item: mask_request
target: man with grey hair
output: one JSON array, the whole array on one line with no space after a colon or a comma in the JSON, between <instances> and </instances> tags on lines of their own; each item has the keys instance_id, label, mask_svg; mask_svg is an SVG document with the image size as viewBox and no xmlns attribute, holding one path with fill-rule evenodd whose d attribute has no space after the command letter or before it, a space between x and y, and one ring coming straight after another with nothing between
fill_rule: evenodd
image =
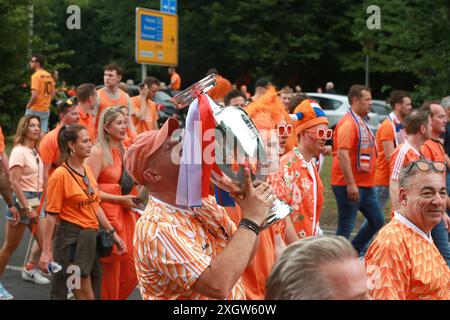
<instances>
[{"instance_id":1,"label":"man with grey hair","mask_svg":"<svg viewBox=\"0 0 450 320\"><path fill-rule=\"evenodd\" d=\"M326 88L325 93L334 94L336 94L336 92L334 88L334 83L332 82L327 82L326 84Z\"/></svg>"},{"instance_id":2,"label":"man with grey hair","mask_svg":"<svg viewBox=\"0 0 450 320\"><path fill-rule=\"evenodd\" d=\"M270 300L362 300L370 298L367 283L367 278L362 261L358 259L358 254L349 241L341 236L331 236L327 237L311 237L296 241L287 247L273 268L266 285L266 292L265 299Z\"/></svg>"},{"instance_id":3,"label":"man with grey hair","mask_svg":"<svg viewBox=\"0 0 450 320\"><path fill-rule=\"evenodd\" d=\"M440 223L445 212L447 195L444 180L445 164L441 162L434 162L426 160L418 160L412 162L400 171L400 181L399 200L401 207L395 214L393 219L384 227L380 231L368 250L366 257L366 269L371 281L371 294L373 299L394 300L450 300L450 270L431 237L431 230Z\"/></svg>"}]
</instances>

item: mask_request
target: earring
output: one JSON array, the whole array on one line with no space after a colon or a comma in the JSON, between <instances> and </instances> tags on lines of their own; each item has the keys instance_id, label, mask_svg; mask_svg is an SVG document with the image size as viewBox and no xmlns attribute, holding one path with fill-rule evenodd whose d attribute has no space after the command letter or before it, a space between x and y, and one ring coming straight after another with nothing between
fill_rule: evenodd
<instances>
[{"instance_id":1,"label":"earring","mask_svg":"<svg viewBox=\"0 0 450 320\"><path fill-rule=\"evenodd\" d=\"M69 151L70 156L74 156L75 152L73 149L70 149L70 153Z\"/></svg>"},{"instance_id":2,"label":"earring","mask_svg":"<svg viewBox=\"0 0 450 320\"><path fill-rule=\"evenodd\" d=\"M161 180L161 176L160 175L156 175L155 178L156 182L157 181Z\"/></svg>"}]
</instances>

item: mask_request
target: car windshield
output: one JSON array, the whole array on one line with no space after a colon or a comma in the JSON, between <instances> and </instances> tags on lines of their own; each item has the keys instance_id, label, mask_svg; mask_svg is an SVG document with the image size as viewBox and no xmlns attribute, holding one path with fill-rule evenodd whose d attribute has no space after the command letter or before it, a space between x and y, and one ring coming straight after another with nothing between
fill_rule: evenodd
<instances>
[{"instance_id":1,"label":"car windshield","mask_svg":"<svg viewBox=\"0 0 450 320\"><path fill-rule=\"evenodd\" d=\"M316 100L322 108L322 109L327 110L337 110L342 104L342 102L341 101L329 98L312 96L311 94L311 99Z\"/></svg>"},{"instance_id":2,"label":"car windshield","mask_svg":"<svg viewBox=\"0 0 450 320\"><path fill-rule=\"evenodd\" d=\"M374 112L380 115L387 115L389 114L389 110L387 105L383 103L377 102L372 102L372 112Z\"/></svg>"}]
</instances>

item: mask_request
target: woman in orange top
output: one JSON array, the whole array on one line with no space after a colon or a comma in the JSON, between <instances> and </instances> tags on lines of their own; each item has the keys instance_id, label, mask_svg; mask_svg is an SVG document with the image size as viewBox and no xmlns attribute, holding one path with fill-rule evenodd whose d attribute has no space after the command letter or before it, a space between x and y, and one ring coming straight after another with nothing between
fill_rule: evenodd
<instances>
[{"instance_id":1,"label":"woman in orange top","mask_svg":"<svg viewBox=\"0 0 450 320\"><path fill-rule=\"evenodd\" d=\"M124 147L123 142L127 137L127 120L120 107L106 109L100 120L97 141L87 162L99 184L101 202L101 206L112 226L116 229L119 236L124 240L127 247L132 248L133 237L135 222L135 216L131 210L138 207L136 203L137 197L130 195L122 195L120 181L122 176ZM126 299L132 292L137 284L133 255L130 251L123 255L119 255L114 250L111 256L100 260L104 271L102 285L102 299L111 300Z\"/></svg>"},{"instance_id":2,"label":"woman in orange top","mask_svg":"<svg viewBox=\"0 0 450 320\"><path fill-rule=\"evenodd\" d=\"M74 295L77 300L92 300L100 298L100 285L101 275L97 251L96 238L99 226L113 234L113 240L119 253L123 254L126 249L124 243L117 234L99 206L100 200L98 186L89 167L84 164L84 160L90 155L92 143L88 132L84 126L76 124L61 128L58 137L58 142L61 153L61 160L65 163L54 171L49 180L47 189L46 210L48 214L48 230L54 230L58 217L60 221L56 231L53 251L51 247L53 232L44 233L43 248L40 263L41 268L47 269L50 262L54 261L60 264L64 269L52 275L52 283L51 298L60 300L68 298L68 291L69 277L78 271L81 276L79 287L72 289Z\"/></svg>"}]
</instances>

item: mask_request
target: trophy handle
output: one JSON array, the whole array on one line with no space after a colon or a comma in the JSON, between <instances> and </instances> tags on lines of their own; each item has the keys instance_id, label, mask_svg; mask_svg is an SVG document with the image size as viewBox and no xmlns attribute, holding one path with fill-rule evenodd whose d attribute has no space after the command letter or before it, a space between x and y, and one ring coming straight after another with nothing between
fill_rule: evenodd
<instances>
[{"instance_id":1,"label":"trophy handle","mask_svg":"<svg viewBox=\"0 0 450 320\"><path fill-rule=\"evenodd\" d=\"M186 89L182 91L170 99L169 101L174 104L177 109L181 109L185 107L190 105L196 98L196 93L204 94L216 85L216 75L213 73L195 83Z\"/></svg>"}]
</instances>

